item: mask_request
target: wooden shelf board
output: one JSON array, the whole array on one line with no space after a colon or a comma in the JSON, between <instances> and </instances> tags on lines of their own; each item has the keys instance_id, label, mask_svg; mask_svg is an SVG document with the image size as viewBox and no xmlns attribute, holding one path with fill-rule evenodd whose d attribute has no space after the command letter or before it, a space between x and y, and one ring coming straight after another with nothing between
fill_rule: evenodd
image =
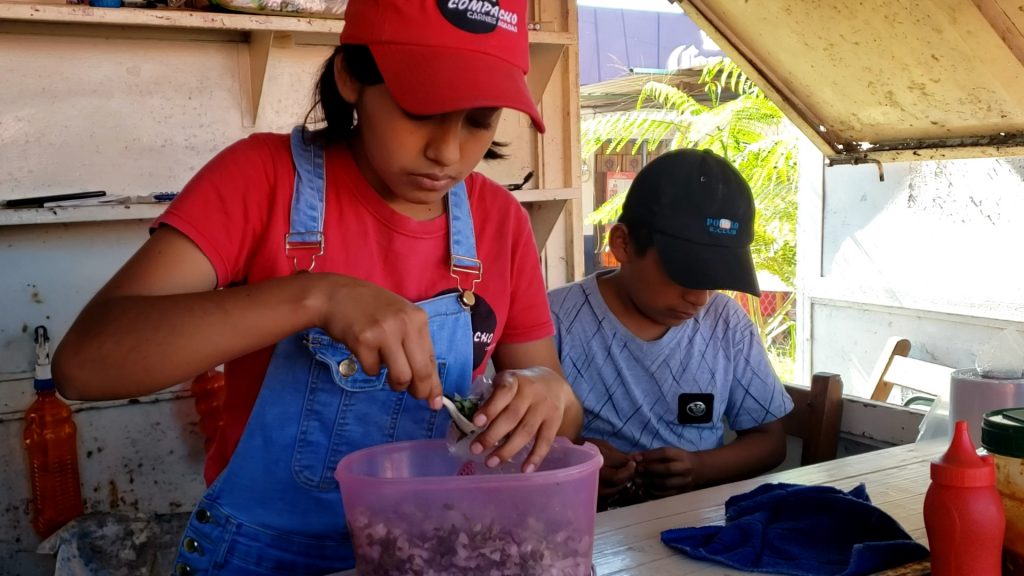
<instances>
[{"instance_id":1,"label":"wooden shelf board","mask_svg":"<svg viewBox=\"0 0 1024 576\"><path fill-rule=\"evenodd\" d=\"M154 219L162 214L168 204L162 203L140 203L138 204L118 204L12 209L0 209L0 226L39 225L92 222ZM571 188L560 188L556 189L533 189L512 192L520 202L546 202L572 200L578 196L578 191Z\"/></svg>"},{"instance_id":2,"label":"wooden shelf board","mask_svg":"<svg viewBox=\"0 0 1024 576\"><path fill-rule=\"evenodd\" d=\"M555 189L533 189L514 191L513 193L520 202L534 202L571 200L579 197L579 191L573 188L559 188Z\"/></svg>"},{"instance_id":3,"label":"wooden shelf board","mask_svg":"<svg viewBox=\"0 0 1024 576\"><path fill-rule=\"evenodd\" d=\"M9 3L0 0L0 31L94 36L108 34L110 28L118 28L117 36L189 40L211 39L248 42L248 52L240 55L239 72L243 82L241 88L244 126L254 126L258 116L265 73L275 34L299 43L317 45L336 45L344 24L344 20L336 19L170 9L116 8L95 8L85 5ZM535 100L539 102L565 47L576 42L571 33L539 30L529 30L532 67L528 82ZM38 24L53 25L60 30L46 29Z\"/></svg>"},{"instance_id":4,"label":"wooden shelf board","mask_svg":"<svg viewBox=\"0 0 1024 576\"><path fill-rule=\"evenodd\" d=\"M198 30L267 31L332 35L336 39L344 27L344 20L338 19L201 11L179 9L109 8L96 8L84 5L5 3L0 0L0 20L7 20L29 22L172 28ZM575 43L573 35L568 32L533 30L528 32L530 43L567 45Z\"/></svg>"},{"instance_id":5,"label":"wooden shelf board","mask_svg":"<svg viewBox=\"0 0 1024 576\"><path fill-rule=\"evenodd\" d=\"M569 45L577 43L575 37L569 32L535 30L531 30L528 34L530 44L546 44Z\"/></svg>"},{"instance_id":6,"label":"wooden shelf board","mask_svg":"<svg viewBox=\"0 0 1024 576\"><path fill-rule=\"evenodd\" d=\"M166 203L120 204L58 207L46 208L0 209L0 226L8 226L54 224L153 219L162 214L167 205Z\"/></svg>"},{"instance_id":7,"label":"wooden shelf board","mask_svg":"<svg viewBox=\"0 0 1024 576\"><path fill-rule=\"evenodd\" d=\"M268 31L339 34L344 26L343 20L315 18L168 9L116 8L96 8L80 5L13 4L0 2L0 20L9 20L35 22L142 27L155 27L200 30Z\"/></svg>"}]
</instances>

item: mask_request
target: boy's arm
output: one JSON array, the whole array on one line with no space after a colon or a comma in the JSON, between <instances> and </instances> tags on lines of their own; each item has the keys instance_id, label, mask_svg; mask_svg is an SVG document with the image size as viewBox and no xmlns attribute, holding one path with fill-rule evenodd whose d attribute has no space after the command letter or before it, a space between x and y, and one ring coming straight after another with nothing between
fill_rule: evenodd
<instances>
[{"instance_id":1,"label":"boy's arm","mask_svg":"<svg viewBox=\"0 0 1024 576\"><path fill-rule=\"evenodd\" d=\"M737 439L721 448L697 452L690 452L677 448L666 447L638 453L637 481L646 496L654 498L665 497L706 487L753 477L773 469L785 459L786 449L786 437L781 419L746 430L737 432Z\"/></svg>"}]
</instances>

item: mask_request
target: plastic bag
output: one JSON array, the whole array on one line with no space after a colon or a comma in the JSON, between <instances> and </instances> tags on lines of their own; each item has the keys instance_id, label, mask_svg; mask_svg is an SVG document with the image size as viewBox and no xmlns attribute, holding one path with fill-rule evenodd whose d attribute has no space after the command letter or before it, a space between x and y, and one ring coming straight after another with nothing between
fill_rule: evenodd
<instances>
[{"instance_id":1,"label":"plastic bag","mask_svg":"<svg viewBox=\"0 0 1024 576\"><path fill-rule=\"evenodd\" d=\"M1019 379L1024 377L1024 342L1016 331L1008 328L1001 332L984 346L976 358L976 369L984 378L1003 379Z\"/></svg>"},{"instance_id":2,"label":"plastic bag","mask_svg":"<svg viewBox=\"0 0 1024 576\"><path fill-rule=\"evenodd\" d=\"M261 14L285 15L343 19L348 0L211 0L213 4L232 11Z\"/></svg>"},{"instance_id":3,"label":"plastic bag","mask_svg":"<svg viewBox=\"0 0 1024 576\"><path fill-rule=\"evenodd\" d=\"M952 423L950 417L950 407L949 394L945 393L937 397L924 417L919 427L919 434L916 440L918 442L923 442L931 440L942 440L947 444L952 438Z\"/></svg>"},{"instance_id":4,"label":"plastic bag","mask_svg":"<svg viewBox=\"0 0 1024 576\"><path fill-rule=\"evenodd\" d=\"M456 474L461 475L494 474L503 474L520 472L524 461L533 445L531 441L510 460L493 468L486 466L485 462L490 456L493 449L485 450L480 454L473 454L470 448L477 437L483 430L467 435L463 434L452 421L449 426L446 438L448 444L449 452L455 457L465 461ZM467 398L475 400L478 406L482 406L490 396L493 389L493 382L489 377L479 376L473 379Z\"/></svg>"}]
</instances>

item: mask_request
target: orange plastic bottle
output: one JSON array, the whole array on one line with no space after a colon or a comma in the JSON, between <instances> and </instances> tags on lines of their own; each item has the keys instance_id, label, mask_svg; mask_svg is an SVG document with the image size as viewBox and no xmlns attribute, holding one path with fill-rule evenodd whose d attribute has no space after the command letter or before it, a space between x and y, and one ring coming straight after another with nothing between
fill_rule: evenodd
<instances>
[{"instance_id":1,"label":"orange plastic bottle","mask_svg":"<svg viewBox=\"0 0 1024 576\"><path fill-rule=\"evenodd\" d=\"M83 506L79 476L76 439L76 429L69 406L57 396L50 372L47 334L45 327L40 326L35 329L37 359L34 386L38 396L26 412L23 439L27 453L32 493L32 522L34 530L42 538L46 538L70 521L83 513Z\"/></svg>"},{"instance_id":2,"label":"orange plastic bottle","mask_svg":"<svg viewBox=\"0 0 1024 576\"><path fill-rule=\"evenodd\" d=\"M194 378L191 384L191 392L193 396L195 408L199 417L199 426L205 440L207 450L216 437L222 425L223 419L223 413L222 408L225 394L224 385L224 374L216 369L208 371Z\"/></svg>"}]
</instances>

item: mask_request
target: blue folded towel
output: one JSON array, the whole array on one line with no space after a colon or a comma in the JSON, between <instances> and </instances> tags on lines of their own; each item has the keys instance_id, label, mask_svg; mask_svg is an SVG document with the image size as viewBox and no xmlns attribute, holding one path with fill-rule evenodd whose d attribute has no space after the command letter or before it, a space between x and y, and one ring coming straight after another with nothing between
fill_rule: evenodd
<instances>
[{"instance_id":1,"label":"blue folded towel","mask_svg":"<svg viewBox=\"0 0 1024 576\"><path fill-rule=\"evenodd\" d=\"M667 530L661 534L663 543L695 559L711 561L749 572L767 572L800 576L856 576L869 574L928 558L928 549L913 540L893 518L872 504L863 483L847 492L828 486L810 486L778 483L763 485L747 493L728 498L725 504L726 522L725 526L705 526Z\"/></svg>"}]
</instances>

